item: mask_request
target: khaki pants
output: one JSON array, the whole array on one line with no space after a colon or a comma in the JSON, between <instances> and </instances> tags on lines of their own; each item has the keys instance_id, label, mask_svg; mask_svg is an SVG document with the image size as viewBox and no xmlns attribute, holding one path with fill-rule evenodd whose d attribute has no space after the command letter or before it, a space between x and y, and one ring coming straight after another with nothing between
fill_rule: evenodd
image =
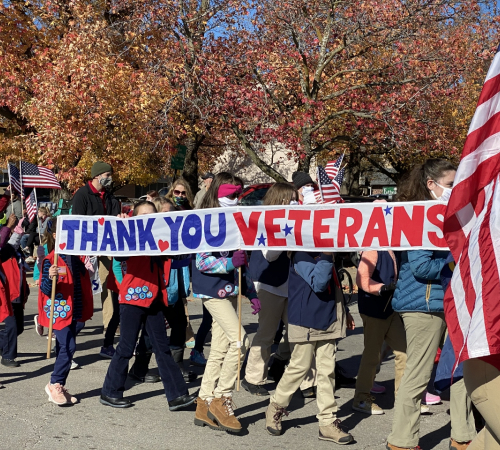
<instances>
[{"instance_id":1,"label":"khaki pants","mask_svg":"<svg viewBox=\"0 0 500 450\"><path fill-rule=\"evenodd\" d=\"M381 354L381 350L384 340L393 349L395 356L395 394L397 394L404 372L407 358L406 353L406 336L404 326L398 313L394 313L386 319L380 319L374 318L361 314L364 330L364 348L357 377L354 403L360 402L365 400L370 396L370 392L377 372L377 367L380 362Z\"/></svg>"},{"instance_id":2,"label":"khaki pants","mask_svg":"<svg viewBox=\"0 0 500 450\"><path fill-rule=\"evenodd\" d=\"M320 426L328 426L336 420L336 414L338 409L335 397L335 362L336 344L335 340L326 340L322 341L318 341L299 343L294 344L290 362L274 393L271 397L271 401L283 407L287 408L294 394L300 386L311 366L314 356L316 357L317 375L317 402L319 413L317 416Z\"/></svg>"},{"instance_id":3,"label":"khaki pants","mask_svg":"<svg viewBox=\"0 0 500 450\"><path fill-rule=\"evenodd\" d=\"M395 402L393 426L392 431L388 438L388 442L395 446L405 448L412 448L418 445L419 437L420 409L422 396L430 380L437 350L444 334L446 327L443 313L430 313L410 312L401 314L406 332L407 348L407 363Z\"/></svg>"},{"instance_id":4,"label":"khaki pants","mask_svg":"<svg viewBox=\"0 0 500 450\"><path fill-rule=\"evenodd\" d=\"M268 365L271 354L271 347L279 324L281 319L287 326L287 309L288 299L268 292L264 290L259 290L258 295L261 304L261 308L258 319L259 324L258 329L253 339L248 358L245 377L246 381L252 384L259 385L265 384L268 370Z\"/></svg>"},{"instance_id":5,"label":"khaki pants","mask_svg":"<svg viewBox=\"0 0 500 450\"><path fill-rule=\"evenodd\" d=\"M236 308L237 302L236 297L229 297L225 299L203 299L203 304L211 314L213 318L211 347L200 389L199 397L205 400L213 398L219 398L223 396L231 395L234 388L237 377L238 357L238 346L239 323ZM240 358L241 364L244 360L246 351L249 345L249 341L244 329L241 326L241 356Z\"/></svg>"},{"instance_id":6,"label":"khaki pants","mask_svg":"<svg viewBox=\"0 0 500 450\"><path fill-rule=\"evenodd\" d=\"M496 450L500 449L500 371L490 364L477 358L468 360L464 362L464 380L467 392L478 410L485 420L486 425L472 442L468 449L471 450Z\"/></svg>"},{"instance_id":7,"label":"khaki pants","mask_svg":"<svg viewBox=\"0 0 500 450\"><path fill-rule=\"evenodd\" d=\"M103 324L106 329L113 314L113 305L111 296L111 292L107 288L107 279L109 272L111 269L111 261L110 257L106 256L99 256L99 264L98 268L99 272L99 276L102 286L101 299L103 320Z\"/></svg>"},{"instance_id":8,"label":"khaki pants","mask_svg":"<svg viewBox=\"0 0 500 450\"><path fill-rule=\"evenodd\" d=\"M473 440L477 435L474 416L472 410L472 404L471 399L466 390L464 380L463 378L451 385L450 392L450 407L451 429L451 438L458 442L468 442Z\"/></svg>"}]
</instances>

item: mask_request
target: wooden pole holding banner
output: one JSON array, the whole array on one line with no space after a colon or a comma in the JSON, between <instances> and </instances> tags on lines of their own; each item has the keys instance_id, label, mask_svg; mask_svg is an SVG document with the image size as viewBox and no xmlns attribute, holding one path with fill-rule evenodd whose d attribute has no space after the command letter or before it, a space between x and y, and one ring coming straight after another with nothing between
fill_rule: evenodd
<instances>
[{"instance_id":1,"label":"wooden pole holding banner","mask_svg":"<svg viewBox=\"0 0 500 450\"><path fill-rule=\"evenodd\" d=\"M237 383L236 390L239 391L240 389L240 382L241 360L241 345L242 345L241 341L242 337L241 333L242 321L242 269L241 265L238 269L238 277L239 281L238 288L238 320L239 324L238 335L238 344L237 342L238 350L238 358L237 379Z\"/></svg>"},{"instance_id":2,"label":"wooden pole holding banner","mask_svg":"<svg viewBox=\"0 0 500 450\"><path fill-rule=\"evenodd\" d=\"M58 275L56 275L52 280L51 305L50 303L49 331L48 335L47 352L47 359L50 359L51 355L52 343L53 325L54 313L54 307L56 292L56 287ZM55 253L54 258L54 265L58 265L58 255L59 254Z\"/></svg>"}]
</instances>

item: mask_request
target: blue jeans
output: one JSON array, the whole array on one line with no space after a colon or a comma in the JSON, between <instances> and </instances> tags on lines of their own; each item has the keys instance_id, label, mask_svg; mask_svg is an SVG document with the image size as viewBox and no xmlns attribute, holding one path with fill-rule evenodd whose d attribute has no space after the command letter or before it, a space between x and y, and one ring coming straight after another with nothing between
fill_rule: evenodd
<instances>
[{"instance_id":1,"label":"blue jeans","mask_svg":"<svg viewBox=\"0 0 500 450\"><path fill-rule=\"evenodd\" d=\"M65 385L69 372L70 372L71 362L76 349L76 337L80 331L84 328L85 324L84 322L79 322L73 321L70 325L60 330L53 330L56 338L56 360L54 366L54 370L51 376L51 384L60 383L61 385Z\"/></svg>"},{"instance_id":2,"label":"blue jeans","mask_svg":"<svg viewBox=\"0 0 500 450\"><path fill-rule=\"evenodd\" d=\"M129 361L133 355L139 333L144 324L155 354L160 374L168 401L171 401L188 393L187 387L180 369L173 359L167 339L164 316L161 310L161 303L156 299L149 309L128 304L120 304L120 319L121 329L120 340L107 372L102 390L103 395L113 398L122 398L128 371Z\"/></svg>"},{"instance_id":3,"label":"blue jeans","mask_svg":"<svg viewBox=\"0 0 500 450\"><path fill-rule=\"evenodd\" d=\"M24 332L24 309L22 303L14 303L12 304L14 315L6 317L4 330L0 333L0 347L2 350L2 358L13 360L17 357L17 337Z\"/></svg>"}]
</instances>

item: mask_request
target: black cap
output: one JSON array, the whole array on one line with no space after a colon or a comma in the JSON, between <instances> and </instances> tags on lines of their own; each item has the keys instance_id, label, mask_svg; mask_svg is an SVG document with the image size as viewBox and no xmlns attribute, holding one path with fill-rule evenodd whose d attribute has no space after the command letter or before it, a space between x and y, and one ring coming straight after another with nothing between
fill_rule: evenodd
<instances>
[{"instance_id":1,"label":"black cap","mask_svg":"<svg viewBox=\"0 0 500 450\"><path fill-rule=\"evenodd\" d=\"M297 171L292 174L292 181L296 189L300 189L302 187L307 184L314 184L314 182L309 174L304 172Z\"/></svg>"},{"instance_id":2,"label":"black cap","mask_svg":"<svg viewBox=\"0 0 500 450\"><path fill-rule=\"evenodd\" d=\"M206 173L201 177L203 180L211 178L214 179L215 175L213 173L209 172Z\"/></svg>"}]
</instances>

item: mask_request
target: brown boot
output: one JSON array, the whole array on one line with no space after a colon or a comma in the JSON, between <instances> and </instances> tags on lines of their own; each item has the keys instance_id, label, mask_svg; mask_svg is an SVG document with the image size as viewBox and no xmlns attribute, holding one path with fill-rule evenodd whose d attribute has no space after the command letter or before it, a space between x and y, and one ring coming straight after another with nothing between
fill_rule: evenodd
<instances>
[{"instance_id":1,"label":"brown boot","mask_svg":"<svg viewBox=\"0 0 500 450\"><path fill-rule=\"evenodd\" d=\"M266 429L271 435L276 436L281 435L282 429L282 423L281 425L282 416L284 415L288 416L289 415L288 411L284 408L275 403L271 402L268 407L266 411L266 421L265 423Z\"/></svg>"},{"instance_id":2,"label":"brown boot","mask_svg":"<svg viewBox=\"0 0 500 450\"><path fill-rule=\"evenodd\" d=\"M195 414L194 424L198 426L207 426L212 429L216 430L220 428L216 423L207 416L209 405L207 401L202 399L198 397L195 402L197 406Z\"/></svg>"},{"instance_id":3,"label":"brown boot","mask_svg":"<svg viewBox=\"0 0 500 450\"><path fill-rule=\"evenodd\" d=\"M218 424L219 428L232 433L240 433L242 428L240 423L235 416L233 411L234 405L231 396L225 396L221 398L214 398L211 402L207 414L207 416Z\"/></svg>"},{"instance_id":4,"label":"brown boot","mask_svg":"<svg viewBox=\"0 0 500 450\"><path fill-rule=\"evenodd\" d=\"M450 441L449 449L452 450L463 450L467 449L471 442L472 441L466 442L458 442L451 438Z\"/></svg>"},{"instance_id":5,"label":"brown boot","mask_svg":"<svg viewBox=\"0 0 500 450\"><path fill-rule=\"evenodd\" d=\"M389 450L421 450L419 446L413 447L407 448L409 447L398 447L391 444L387 442L386 445L386 449Z\"/></svg>"},{"instance_id":6,"label":"brown boot","mask_svg":"<svg viewBox=\"0 0 500 450\"><path fill-rule=\"evenodd\" d=\"M349 444L354 440L351 434L348 433L342 429L340 420L336 419L334 422L327 426L319 426L319 439L334 442L341 445Z\"/></svg>"}]
</instances>

